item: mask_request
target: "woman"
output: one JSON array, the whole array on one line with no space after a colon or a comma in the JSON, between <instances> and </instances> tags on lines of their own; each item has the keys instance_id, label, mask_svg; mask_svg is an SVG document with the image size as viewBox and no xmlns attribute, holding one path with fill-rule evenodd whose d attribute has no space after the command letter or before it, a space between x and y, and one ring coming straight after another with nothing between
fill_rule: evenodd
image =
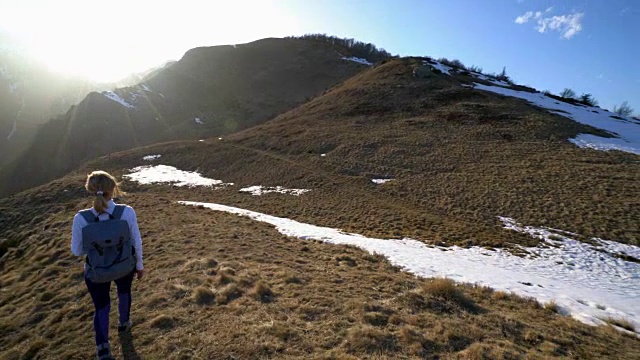
<instances>
[{"instance_id":1,"label":"woman","mask_svg":"<svg viewBox=\"0 0 640 360\"><path fill-rule=\"evenodd\" d=\"M127 242L131 244L133 248L127 253L132 254L130 261L130 267L125 268L125 275L113 280L117 286L119 321L118 332L125 332L131 329L133 323L130 319L131 293L131 287L134 275L140 280L144 275L142 255L142 243L135 212L131 207L123 205L116 205L112 199L123 194L115 178L104 171L95 171L88 175L85 187L88 192L94 196L93 207L76 214L73 221L71 247L72 253L77 256L87 255L84 274L85 282L95 307L94 320L95 337L97 350L97 359L102 360L112 359L108 335L110 304L110 289L111 281L96 280L94 268L89 262L90 258L99 252L104 255L103 249L95 242L87 241L89 225L95 230L95 225L100 222L114 219L114 214L128 223L128 232L125 225L124 227L128 237ZM119 251L122 255L122 246ZM92 244L97 250L91 248ZM107 223L102 223L103 228ZM120 237L121 242L124 237Z\"/></svg>"}]
</instances>

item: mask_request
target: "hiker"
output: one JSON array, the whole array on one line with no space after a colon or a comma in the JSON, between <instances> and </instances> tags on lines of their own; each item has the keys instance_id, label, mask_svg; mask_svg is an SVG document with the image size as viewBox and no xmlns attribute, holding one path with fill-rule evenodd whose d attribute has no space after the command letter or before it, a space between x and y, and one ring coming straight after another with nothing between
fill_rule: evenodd
<instances>
[{"instance_id":1,"label":"hiker","mask_svg":"<svg viewBox=\"0 0 640 360\"><path fill-rule=\"evenodd\" d=\"M123 194L115 178L105 171L95 171L88 175L85 186L86 190L95 197L92 208L80 211L74 216L72 229L71 250L75 256L86 255L84 270L84 279L95 307L94 324L98 360L113 360L108 337L110 305L110 289L111 281L115 282L117 288L119 320L118 332L128 332L133 325L130 318L131 288L134 275L140 280L143 276L142 244L135 211L129 205L115 205L113 198Z\"/></svg>"}]
</instances>

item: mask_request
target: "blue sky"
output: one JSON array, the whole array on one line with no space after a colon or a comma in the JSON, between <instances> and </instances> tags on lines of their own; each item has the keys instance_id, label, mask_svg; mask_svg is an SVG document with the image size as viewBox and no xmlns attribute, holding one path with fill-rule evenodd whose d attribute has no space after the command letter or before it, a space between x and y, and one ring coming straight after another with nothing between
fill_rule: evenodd
<instances>
[{"instance_id":1,"label":"blue sky","mask_svg":"<svg viewBox=\"0 0 640 360\"><path fill-rule=\"evenodd\" d=\"M640 0L393 0L237 0L233 1L185 0L174 2L112 0L105 2L78 0L0 0L0 32L9 33L33 53L35 57L58 71L78 74L102 80L115 80L135 71L141 71L169 60L178 59L191 47L241 43L268 37L280 37L310 33L323 33L370 42L394 54L457 58L467 65L476 65L488 72L499 72L505 65L509 75L518 83L557 93L567 86L579 93L591 92L603 108L611 108L625 100L640 114Z\"/></svg>"},{"instance_id":2,"label":"blue sky","mask_svg":"<svg viewBox=\"0 0 640 360\"><path fill-rule=\"evenodd\" d=\"M499 72L505 65L509 75L519 83L558 93L565 87L573 88L577 93L591 92L603 107L611 108L625 100L640 114L640 2L617 0L574 1L566 0L503 0L481 1L472 0L430 1L325 1L314 4L287 0L292 12L304 18L305 32L323 32L373 43L395 54L456 58L468 65L477 65L489 72Z\"/></svg>"}]
</instances>

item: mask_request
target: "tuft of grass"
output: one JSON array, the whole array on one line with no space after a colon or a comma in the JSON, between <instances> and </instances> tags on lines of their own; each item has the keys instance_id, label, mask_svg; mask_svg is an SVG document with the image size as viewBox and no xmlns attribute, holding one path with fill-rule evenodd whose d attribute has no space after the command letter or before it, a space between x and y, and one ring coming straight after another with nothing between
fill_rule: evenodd
<instances>
[{"instance_id":1,"label":"tuft of grass","mask_svg":"<svg viewBox=\"0 0 640 360\"><path fill-rule=\"evenodd\" d=\"M343 263L351 267L357 266L357 262L351 257L347 255L342 255L344 256L338 256L335 258L338 263L341 264Z\"/></svg>"},{"instance_id":2,"label":"tuft of grass","mask_svg":"<svg viewBox=\"0 0 640 360\"><path fill-rule=\"evenodd\" d=\"M169 292L174 299L178 299L186 297L191 291L191 288L182 284L168 284L167 288Z\"/></svg>"},{"instance_id":3,"label":"tuft of grass","mask_svg":"<svg viewBox=\"0 0 640 360\"><path fill-rule=\"evenodd\" d=\"M283 341L289 341L298 337L298 335L295 330L291 328L289 324L281 322L277 322L267 328L266 331L269 335L275 336Z\"/></svg>"},{"instance_id":4,"label":"tuft of grass","mask_svg":"<svg viewBox=\"0 0 640 360\"><path fill-rule=\"evenodd\" d=\"M21 356L21 354L19 350L15 349L11 349L4 354L3 360L20 360Z\"/></svg>"},{"instance_id":5,"label":"tuft of grass","mask_svg":"<svg viewBox=\"0 0 640 360\"><path fill-rule=\"evenodd\" d=\"M215 296L215 300L217 304L222 305L227 304L235 299L239 298L242 294L236 283L229 283L217 291Z\"/></svg>"},{"instance_id":6,"label":"tuft of grass","mask_svg":"<svg viewBox=\"0 0 640 360\"><path fill-rule=\"evenodd\" d=\"M370 254L367 254L363 256L363 259L372 263L378 263L385 260L385 257L382 255L378 253L374 253Z\"/></svg>"},{"instance_id":7,"label":"tuft of grass","mask_svg":"<svg viewBox=\"0 0 640 360\"><path fill-rule=\"evenodd\" d=\"M374 326L383 327L387 325L389 321L389 317L386 315L382 313L378 312L368 312L363 315L363 320L367 323Z\"/></svg>"},{"instance_id":8,"label":"tuft of grass","mask_svg":"<svg viewBox=\"0 0 640 360\"><path fill-rule=\"evenodd\" d=\"M622 318L617 318L609 317L601 319L609 324L625 329L629 331L635 332L635 326L629 320Z\"/></svg>"},{"instance_id":9,"label":"tuft of grass","mask_svg":"<svg viewBox=\"0 0 640 360\"><path fill-rule=\"evenodd\" d=\"M419 290L419 293L426 296L446 301L454 304L465 310L475 310L476 307L472 300L466 296L453 280L445 278L437 278L422 284Z\"/></svg>"},{"instance_id":10,"label":"tuft of grass","mask_svg":"<svg viewBox=\"0 0 640 360\"><path fill-rule=\"evenodd\" d=\"M413 313L418 313L416 312L422 311L428 308L428 303L424 296L414 291L410 291L400 295L397 299L399 302Z\"/></svg>"},{"instance_id":11,"label":"tuft of grass","mask_svg":"<svg viewBox=\"0 0 640 360\"><path fill-rule=\"evenodd\" d=\"M39 296L40 300L41 301L46 302L54 298L55 297L55 293L47 291L45 291Z\"/></svg>"},{"instance_id":12,"label":"tuft of grass","mask_svg":"<svg viewBox=\"0 0 640 360\"><path fill-rule=\"evenodd\" d=\"M425 345L426 341L423 334L416 329L412 327L408 326L402 326L397 333L397 336L399 343L412 349L414 353L420 353L421 349Z\"/></svg>"},{"instance_id":13,"label":"tuft of grass","mask_svg":"<svg viewBox=\"0 0 640 360\"><path fill-rule=\"evenodd\" d=\"M553 300L550 301L544 304L543 308L554 313L558 313L560 312L560 308L558 304Z\"/></svg>"},{"instance_id":14,"label":"tuft of grass","mask_svg":"<svg viewBox=\"0 0 640 360\"><path fill-rule=\"evenodd\" d=\"M153 328L156 328L164 330L169 330L175 327L176 323L176 321L173 317L163 314L161 314L156 317L150 321L149 325Z\"/></svg>"},{"instance_id":15,"label":"tuft of grass","mask_svg":"<svg viewBox=\"0 0 640 360\"><path fill-rule=\"evenodd\" d=\"M265 281L260 280L254 284L253 288L250 290L249 295L263 303L273 302L274 294L269 285Z\"/></svg>"},{"instance_id":16,"label":"tuft of grass","mask_svg":"<svg viewBox=\"0 0 640 360\"><path fill-rule=\"evenodd\" d=\"M23 354L22 359L31 359L35 358L38 353L49 345L46 341L40 339L30 343L28 348L27 351Z\"/></svg>"},{"instance_id":17,"label":"tuft of grass","mask_svg":"<svg viewBox=\"0 0 640 360\"><path fill-rule=\"evenodd\" d=\"M514 296L504 291L494 291L492 295L493 299L498 300L507 300Z\"/></svg>"},{"instance_id":18,"label":"tuft of grass","mask_svg":"<svg viewBox=\"0 0 640 360\"><path fill-rule=\"evenodd\" d=\"M213 291L209 288L203 286L199 286L194 289L192 296L196 303L202 305L208 305L213 303L216 297Z\"/></svg>"},{"instance_id":19,"label":"tuft of grass","mask_svg":"<svg viewBox=\"0 0 640 360\"><path fill-rule=\"evenodd\" d=\"M236 272L233 268L225 267L223 267L219 269L216 281L218 285L223 285L237 282L237 280L234 276Z\"/></svg>"},{"instance_id":20,"label":"tuft of grass","mask_svg":"<svg viewBox=\"0 0 640 360\"><path fill-rule=\"evenodd\" d=\"M295 275L291 274L288 274L285 279L285 283L290 284L304 284L305 281L301 278Z\"/></svg>"},{"instance_id":21,"label":"tuft of grass","mask_svg":"<svg viewBox=\"0 0 640 360\"><path fill-rule=\"evenodd\" d=\"M349 329L344 346L350 353L379 353L389 351L394 351L398 346L396 337L391 333L387 331L379 329L375 327L367 325L358 325Z\"/></svg>"},{"instance_id":22,"label":"tuft of grass","mask_svg":"<svg viewBox=\"0 0 640 360\"><path fill-rule=\"evenodd\" d=\"M184 264L181 269L181 272L206 271L214 268L219 264L216 260L212 258L202 258L204 259L191 260Z\"/></svg>"}]
</instances>

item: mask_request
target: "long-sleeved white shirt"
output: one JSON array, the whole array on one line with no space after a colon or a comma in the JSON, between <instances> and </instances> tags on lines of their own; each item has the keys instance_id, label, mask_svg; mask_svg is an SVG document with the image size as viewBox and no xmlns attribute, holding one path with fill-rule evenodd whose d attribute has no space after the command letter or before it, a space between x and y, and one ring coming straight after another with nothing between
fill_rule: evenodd
<instances>
[{"instance_id":1,"label":"long-sleeved white shirt","mask_svg":"<svg viewBox=\"0 0 640 360\"><path fill-rule=\"evenodd\" d=\"M143 270L142 242L135 211L132 207L126 206L122 214L121 219L127 221L129 225L130 234L132 238L136 257L136 270ZM71 245L71 250L74 255L79 256L85 255L82 244L82 229L89 224L79 212L73 219ZM100 221L109 220L109 214L112 214L116 205L113 200L109 200L105 213L100 214L93 208L90 209L94 215L99 217Z\"/></svg>"}]
</instances>

